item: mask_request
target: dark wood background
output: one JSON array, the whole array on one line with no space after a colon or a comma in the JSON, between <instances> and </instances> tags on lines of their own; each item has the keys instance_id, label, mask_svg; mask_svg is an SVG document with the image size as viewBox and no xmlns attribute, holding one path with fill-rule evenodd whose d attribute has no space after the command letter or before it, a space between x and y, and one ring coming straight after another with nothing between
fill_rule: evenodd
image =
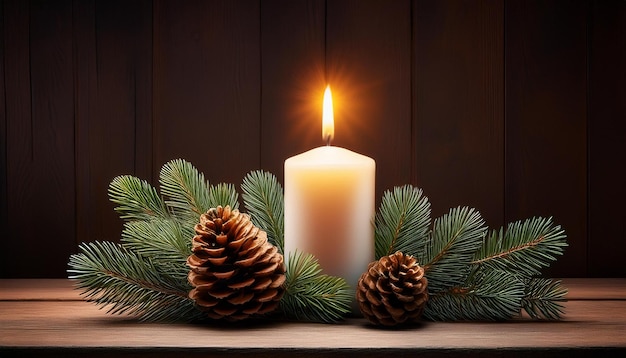
<instances>
[{"instance_id":1,"label":"dark wood background","mask_svg":"<svg viewBox=\"0 0 626 358\"><path fill-rule=\"evenodd\" d=\"M322 144L320 131L321 95L327 80L334 88L337 125L334 143L375 158L377 165L377 197L394 186L410 183L423 187L437 217L458 204L477 207L491 228L536 215L551 216L567 230L570 248L546 274L558 277L626 276L623 256L626 249L626 175L626 1L379 0L145 1L108 0L0 1L0 169L1 220L0 277L64 277L67 259L81 241L119 239L121 224L107 198L108 183L119 174L132 174L155 183L161 165L174 158L187 158L213 182L239 183L246 173L257 168L271 171L282 180L284 159Z\"/></svg>"}]
</instances>

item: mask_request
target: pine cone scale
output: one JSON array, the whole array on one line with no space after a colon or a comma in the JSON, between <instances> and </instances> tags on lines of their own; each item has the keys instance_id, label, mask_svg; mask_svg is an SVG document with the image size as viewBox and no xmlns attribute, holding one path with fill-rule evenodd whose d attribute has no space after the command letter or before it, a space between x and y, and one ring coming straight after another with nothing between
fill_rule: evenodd
<instances>
[{"instance_id":1,"label":"pine cone scale","mask_svg":"<svg viewBox=\"0 0 626 358\"><path fill-rule=\"evenodd\" d=\"M285 271L283 257L273 245L268 242L266 233L253 225L249 216L227 206L214 208L201 215L199 224L195 225L196 233L193 239L192 254L186 261L190 268L188 279L193 287L189 295L200 308L204 310L209 318L231 320L239 320L273 311L284 293Z\"/></svg>"},{"instance_id":2,"label":"pine cone scale","mask_svg":"<svg viewBox=\"0 0 626 358\"><path fill-rule=\"evenodd\" d=\"M371 322L375 324L390 326L417 321L421 315L428 298L427 283L423 268L419 266L415 258L397 251L395 254L383 257L379 260L370 264L367 271L359 279L356 296L362 314Z\"/></svg>"}]
</instances>

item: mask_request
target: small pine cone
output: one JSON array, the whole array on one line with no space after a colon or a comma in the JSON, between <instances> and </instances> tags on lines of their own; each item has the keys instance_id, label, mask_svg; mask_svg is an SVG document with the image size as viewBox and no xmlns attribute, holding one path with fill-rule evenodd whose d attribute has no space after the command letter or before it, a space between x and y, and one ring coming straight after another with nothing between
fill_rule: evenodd
<instances>
[{"instance_id":1,"label":"small pine cone","mask_svg":"<svg viewBox=\"0 0 626 358\"><path fill-rule=\"evenodd\" d=\"M413 256L405 255L399 251L394 254L382 258L369 264L368 269L359 279L356 294L361 313L371 322L378 325L393 326L405 323L410 323L418 321L428 300L427 280L424 276L424 270Z\"/></svg>"},{"instance_id":2,"label":"small pine cone","mask_svg":"<svg viewBox=\"0 0 626 358\"><path fill-rule=\"evenodd\" d=\"M282 254L268 241L266 232L253 225L248 215L230 208L218 206L201 215L200 222L195 227L196 234L193 239L192 254L186 261L191 270L187 278L193 287L188 296L212 319L224 319L230 321L242 320L251 316L268 313L276 309L284 293L285 267Z\"/></svg>"}]
</instances>

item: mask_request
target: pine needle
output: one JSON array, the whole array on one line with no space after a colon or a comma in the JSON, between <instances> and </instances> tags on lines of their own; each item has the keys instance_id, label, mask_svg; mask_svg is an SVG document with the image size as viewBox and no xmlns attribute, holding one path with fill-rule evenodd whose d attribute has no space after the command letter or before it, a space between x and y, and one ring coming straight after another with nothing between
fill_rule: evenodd
<instances>
[{"instance_id":1,"label":"pine needle","mask_svg":"<svg viewBox=\"0 0 626 358\"><path fill-rule=\"evenodd\" d=\"M561 285L561 281L543 278L534 278L527 280L525 294L522 303L523 309L528 313L530 317L534 319L557 320L562 317L564 307L560 303L566 301L565 297L568 291L565 287Z\"/></svg>"},{"instance_id":2,"label":"pine needle","mask_svg":"<svg viewBox=\"0 0 626 358\"><path fill-rule=\"evenodd\" d=\"M283 252L284 248L284 202L283 189L274 175L268 172L260 171L252 171L246 175L241 186L243 191L242 196L245 206L251 216L253 223L267 232L269 241Z\"/></svg>"},{"instance_id":3,"label":"pine needle","mask_svg":"<svg viewBox=\"0 0 626 358\"><path fill-rule=\"evenodd\" d=\"M147 182L129 175L123 175L113 179L109 186L108 192L111 201L119 205L114 209L121 214L121 218L131 220L148 220L154 217L168 217L169 215L164 203L154 187Z\"/></svg>"},{"instance_id":4,"label":"pine needle","mask_svg":"<svg viewBox=\"0 0 626 358\"><path fill-rule=\"evenodd\" d=\"M173 276L178 277L185 282L189 270L186 264L186 259L191 253L191 242L194 235L193 227L188 225L181 225L177 220L156 218L149 221L134 221L125 223L122 235L122 242L125 247L142 256L148 258L163 267L169 267L168 272Z\"/></svg>"},{"instance_id":5,"label":"pine needle","mask_svg":"<svg viewBox=\"0 0 626 358\"><path fill-rule=\"evenodd\" d=\"M446 321L471 320L475 321L494 320L498 321L510 319L520 312L522 298L524 294L524 284L516 277L506 272L490 271L490 272L477 274L471 282L456 287L452 287L443 292L431 295L424 313L424 318L429 320Z\"/></svg>"},{"instance_id":6,"label":"pine needle","mask_svg":"<svg viewBox=\"0 0 626 358\"><path fill-rule=\"evenodd\" d=\"M216 185L212 185L209 189L209 202L210 208L216 208L220 206L224 207L229 206L234 210L239 208L238 194L234 185L225 183L221 183Z\"/></svg>"},{"instance_id":7,"label":"pine needle","mask_svg":"<svg viewBox=\"0 0 626 358\"><path fill-rule=\"evenodd\" d=\"M395 187L393 191L386 191L383 196L379 210L375 217L375 247L376 259L389 255L397 251L401 251L406 254L418 257L423 257L423 248L428 237L430 224L430 203L427 197L423 196L422 190L409 185L401 187Z\"/></svg>"},{"instance_id":8,"label":"pine needle","mask_svg":"<svg viewBox=\"0 0 626 358\"><path fill-rule=\"evenodd\" d=\"M68 277L77 281L77 288L81 289L87 301L92 302L102 307L108 307L108 313L115 314L128 314L144 320L159 321L191 321L199 319L201 315L187 295L189 288L188 284L170 276L150 260L125 249L120 245L108 242L83 243L79 247L81 253L70 256Z\"/></svg>"},{"instance_id":9,"label":"pine needle","mask_svg":"<svg viewBox=\"0 0 626 358\"><path fill-rule=\"evenodd\" d=\"M519 273L526 276L538 275L541 268L549 266L552 261L556 260L556 256L562 255L564 249L567 245L566 236L560 226L552 224L552 218L537 217L523 221L517 221L509 224L505 233L502 229L493 232L486 239L484 244L473 260L471 264L491 266L495 269L505 270Z\"/></svg>"},{"instance_id":10,"label":"pine needle","mask_svg":"<svg viewBox=\"0 0 626 358\"><path fill-rule=\"evenodd\" d=\"M433 230L424 252L425 257L420 260L425 263L424 268L429 281L429 293L435 293L446 290L451 287L462 285L469 274L470 268L469 264L482 243L487 229L479 212L472 208L464 207L450 209L449 213L435 220Z\"/></svg>"},{"instance_id":11,"label":"pine needle","mask_svg":"<svg viewBox=\"0 0 626 358\"><path fill-rule=\"evenodd\" d=\"M202 173L200 173L191 163L181 159L176 159L165 164L161 169L159 182L162 194L169 198L165 202L177 216L184 221L193 222L197 222L200 215L204 213L210 208L209 184Z\"/></svg>"},{"instance_id":12,"label":"pine needle","mask_svg":"<svg viewBox=\"0 0 626 358\"><path fill-rule=\"evenodd\" d=\"M321 273L322 269L313 255L297 253L291 253L287 261L286 280L286 291L280 303L281 309L287 318L317 322L332 323L340 320L351 310L350 306L354 294L344 279L327 275Z\"/></svg>"}]
</instances>

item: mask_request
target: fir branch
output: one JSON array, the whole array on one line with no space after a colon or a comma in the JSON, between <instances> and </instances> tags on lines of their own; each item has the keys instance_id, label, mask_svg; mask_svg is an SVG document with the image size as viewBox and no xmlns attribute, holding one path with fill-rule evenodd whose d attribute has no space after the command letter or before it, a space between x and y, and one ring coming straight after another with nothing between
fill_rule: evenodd
<instances>
[{"instance_id":1,"label":"fir branch","mask_svg":"<svg viewBox=\"0 0 626 358\"><path fill-rule=\"evenodd\" d=\"M199 172L191 163L181 159L176 159L165 164L161 169L159 182L160 182L161 193L168 198L165 202L179 218L188 222L197 222L200 215L206 212L211 206L209 192L209 184L202 173Z\"/></svg>"},{"instance_id":2,"label":"fir branch","mask_svg":"<svg viewBox=\"0 0 626 358\"><path fill-rule=\"evenodd\" d=\"M239 209L238 194L234 185L232 184L221 183L219 184L210 186L209 191L209 202L210 208L215 208L219 206L225 207L230 206L232 210Z\"/></svg>"},{"instance_id":3,"label":"fir branch","mask_svg":"<svg viewBox=\"0 0 626 358\"><path fill-rule=\"evenodd\" d=\"M132 220L148 220L154 217L168 217L169 214L163 201L154 187L147 182L129 175L123 175L113 179L109 186L108 192L111 201L119 205L114 209L120 213L121 218Z\"/></svg>"},{"instance_id":4,"label":"fir branch","mask_svg":"<svg viewBox=\"0 0 626 358\"><path fill-rule=\"evenodd\" d=\"M303 254L296 252L288 257L285 283L286 291L280 303L281 309L286 317L291 319L330 323L341 320L344 315L350 312L350 304L353 298L353 293L344 279L327 275L321 274L322 270L314 256L309 254Z\"/></svg>"},{"instance_id":5,"label":"fir branch","mask_svg":"<svg viewBox=\"0 0 626 358\"><path fill-rule=\"evenodd\" d=\"M452 208L449 213L435 220L431 237L424 250L424 257L420 260L425 263L424 268L429 281L429 292L434 293L445 290L450 287L461 285L467 278L470 268L469 264L482 243L486 230L483 220L476 209L465 207Z\"/></svg>"},{"instance_id":6,"label":"fir branch","mask_svg":"<svg viewBox=\"0 0 626 358\"><path fill-rule=\"evenodd\" d=\"M497 271L490 271L486 273L479 273L472 277L471 281L462 285L449 288L445 291L430 295L424 314L425 319L438 321L475 320L506 320L518 314L521 309L521 302L524 295L524 284L515 276L505 272Z\"/></svg>"},{"instance_id":7,"label":"fir branch","mask_svg":"<svg viewBox=\"0 0 626 358\"><path fill-rule=\"evenodd\" d=\"M565 297L569 291L561 284L561 281L542 278L533 278L527 280L526 285L525 294L522 301L522 308L528 313L531 318L536 319L557 320L561 318L564 308L560 303L566 301Z\"/></svg>"},{"instance_id":8,"label":"fir branch","mask_svg":"<svg viewBox=\"0 0 626 358\"><path fill-rule=\"evenodd\" d=\"M129 249L144 257L149 258L156 264L162 267L169 267L168 271L171 276L176 277L185 282L189 270L186 265L186 259L191 253L191 246L192 238L195 233L192 226L182 225L177 220L156 218L149 221L134 221L125 223L122 235L122 243Z\"/></svg>"},{"instance_id":9,"label":"fir branch","mask_svg":"<svg viewBox=\"0 0 626 358\"><path fill-rule=\"evenodd\" d=\"M393 191L386 191L383 196L379 210L375 217L375 251L377 260L398 251L418 257L423 257L423 250L425 241L428 237L430 224L430 203L421 190L410 185L406 185L402 187L395 187Z\"/></svg>"},{"instance_id":10,"label":"fir branch","mask_svg":"<svg viewBox=\"0 0 626 358\"><path fill-rule=\"evenodd\" d=\"M252 171L246 175L241 186L243 192L242 197L246 208L250 214L254 224L267 232L269 241L283 252L284 248L284 202L283 189L274 175L268 172L260 171Z\"/></svg>"},{"instance_id":11,"label":"fir branch","mask_svg":"<svg viewBox=\"0 0 626 358\"><path fill-rule=\"evenodd\" d=\"M143 320L156 321L173 321L177 320L190 321L199 319L202 315L194 306L193 301L186 296L190 286L181 288L181 281L170 276L151 261L128 250L120 245L108 242L83 243L79 247L81 253L70 256L68 273L70 279L77 280L77 288L81 289L86 300L103 307L108 306L108 312L112 314L130 314Z\"/></svg>"},{"instance_id":12,"label":"fir branch","mask_svg":"<svg viewBox=\"0 0 626 358\"><path fill-rule=\"evenodd\" d=\"M564 249L567 245L566 236L560 226L552 224L552 218L545 218L537 217L530 219L510 223L504 233L502 229L493 232L486 239L484 244L471 263L475 265L483 265L490 266L494 269L505 270L511 272L516 272L526 276L531 276L539 274L541 268L549 266L550 262L556 260L556 255L562 255Z\"/></svg>"}]
</instances>

